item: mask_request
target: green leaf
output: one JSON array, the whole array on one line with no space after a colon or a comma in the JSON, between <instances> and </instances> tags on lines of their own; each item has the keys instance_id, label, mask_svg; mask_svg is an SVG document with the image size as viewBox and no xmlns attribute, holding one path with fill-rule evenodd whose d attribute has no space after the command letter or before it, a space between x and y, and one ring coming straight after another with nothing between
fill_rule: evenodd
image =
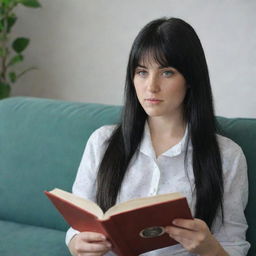
<instances>
[{"instance_id":1,"label":"green leaf","mask_svg":"<svg viewBox=\"0 0 256 256\"><path fill-rule=\"evenodd\" d=\"M7 32L8 34L15 23L17 19L16 15L14 13L12 14L6 18L2 18L0 22L0 30L1 32L4 28L4 25L7 21Z\"/></svg>"},{"instance_id":2,"label":"green leaf","mask_svg":"<svg viewBox=\"0 0 256 256\"><path fill-rule=\"evenodd\" d=\"M17 78L16 73L15 72L11 72L7 75L9 75L9 78L12 83L16 82Z\"/></svg>"},{"instance_id":3,"label":"green leaf","mask_svg":"<svg viewBox=\"0 0 256 256\"><path fill-rule=\"evenodd\" d=\"M27 7L36 8L41 7L41 4L36 0L19 0L18 2Z\"/></svg>"},{"instance_id":4,"label":"green leaf","mask_svg":"<svg viewBox=\"0 0 256 256\"><path fill-rule=\"evenodd\" d=\"M20 53L26 49L29 43L29 39L27 38L18 38L13 42L12 47L14 50L15 51L18 53Z\"/></svg>"},{"instance_id":5,"label":"green leaf","mask_svg":"<svg viewBox=\"0 0 256 256\"><path fill-rule=\"evenodd\" d=\"M8 17L7 22L7 32L8 34L15 23L17 19L17 18L13 13L13 15Z\"/></svg>"},{"instance_id":6,"label":"green leaf","mask_svg":"<svg viewBox=\"0 0 256 256\"><path fill-rule=\"evenodd\" d=\"M0 2L1 2L6 5L8 5L14 2L13 0L0 0Z\"/></svg>"},{"instance_id":7,"label":"green leaf","mask_svg":"<svg viewBox=\"0 0 256 256\"><path fill-rule=\"evenodd\" d=\"M1 81L0 86L0 99L6 98L10 96L10 94L11 88L9 84L3 83Z\"/></svg>"},{"instance_id":8,"label":"green leaf","mask_svg":"<svg viewBox=\"0 0 256 256\"><path fill-rule=\"evenodd\" d=\"M1 12L2 15L6 14L6 13L11 11L17 4L17 0L0 0L1 8L0 12Z\"/></svg>"},{"instance_id":9,"label":"green leaf","mask_svg":"<svg viewBox=\"0 0 256 256\"><path fill-rule=\"evenodd\" d=\"M23 61L24 59L24 57L23 56L19 54L20 55L17 55L13 57L12 57L7 66L11 66L15 64Z\"/></svg>"}]
</instances>

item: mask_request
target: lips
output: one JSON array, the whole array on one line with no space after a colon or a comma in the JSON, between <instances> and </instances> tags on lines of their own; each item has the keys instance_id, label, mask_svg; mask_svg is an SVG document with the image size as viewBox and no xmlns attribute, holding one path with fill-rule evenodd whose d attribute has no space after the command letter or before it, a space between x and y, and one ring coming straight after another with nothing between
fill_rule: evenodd
<instances>
[{"instance_id":1,"label":"lips","mask_svg":"<svg viewBox=\"0 0 256 256\"><path fill-rule=\"evenodd\" d=\"M149 98L145 99L146 102L155 103L159 103L163 101L163 100L158 99L154 98Z\"/></svg>"}]
</instances>

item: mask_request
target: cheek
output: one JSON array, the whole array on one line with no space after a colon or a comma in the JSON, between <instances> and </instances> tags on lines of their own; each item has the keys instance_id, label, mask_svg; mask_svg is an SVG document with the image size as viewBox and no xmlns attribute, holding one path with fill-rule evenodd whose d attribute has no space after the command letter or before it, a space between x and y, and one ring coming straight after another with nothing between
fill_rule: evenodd
<instances>
[{"instance_id":1,"label":"cheek","mask_svg":"<svg viewBox=\"0 0 256 256\"><path fill-rule=\"evenodd\" d=\"M138 85L134 83L135 92L140 102L140 97L141 99L143 92L142 94L143 90L142 86L138 86Z\"/></svg>"},{"instance_id":2,"label":"cheek","mask_svg":"<svg viewBox=\"0 0 256 256\"><path fill-rule=\"evenodd\" d=\"M186 85L183 85L178 91L178 93L180 97L180 98L184 99L187 92L187 88Z\"/></svg>"},{"instance_id":3,"label":"cheek","mask_svg":"<svg viewBox=\"0 0 256 256\"><path fill-rule=\"evenodd\" d=\"M185 83L178 83L176 84L175 84L166 88L166 92L165 93L176 98L179 101L183 101L183 100L185 97L187 91L187 87Z\"/></svg>"},{"instance_id":4,"label":"cheek","mask_svg":"<svg viewBox=\"0 0 256 256\"><path fill-rule=\"evenodd\" d=\"M185 98L186 92L187 91L186 87L180 86L172 86L174 87L165 88L167 89L163 92L165 95L169 95L169 97L174 98L178 99L176 100L180 100L184 98Z\"/></svg>"}]
</instances>

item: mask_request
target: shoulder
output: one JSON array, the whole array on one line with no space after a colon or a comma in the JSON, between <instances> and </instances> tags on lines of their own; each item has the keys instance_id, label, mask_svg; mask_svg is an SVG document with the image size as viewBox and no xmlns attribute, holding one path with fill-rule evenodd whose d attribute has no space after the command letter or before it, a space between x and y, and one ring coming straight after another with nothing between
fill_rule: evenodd
<instances>
[{"instance_id":1,"label":"shoulder","mask_svg":"<svg viewBox=\"0 0 256 256\"><path fill-rule=\"evenodd\" d=\"M225 137L221 135L217 134L217 139L220 150L222 154L229 155L239 154L242 153L242 150L240 146L235 142L229 138Z\"/></svg>"},{"instance_id":2,"label":"shoulder","mask_svg":"<svg viewBox=\"0 0 256 256\"><path fill-rule=\"evenodd\" d=\"M102 145L108 142L109 139L113 133L117 126L118 125L105 125L95 130L90 136L87 143L95 145L99 144Z\"/></svg>"},{"instance_id":3,"label":"shoulder","mask_svg":"<svg viewBox=\"0 0 256 256\"><path fill-rule=\"evenodd\" d=\"M107 125L99 128L94 131L90 136L86 144L82 158L82 162L86 161L86 165L91 164L89 165L94 166L100 162L103 155L107 147L109 139L115 129L116 125Z\"/></svg>"},{"instance_id":4,"label":"shoulder","mask_svg":"<svg viewBox=\"0 0 256 256\"><path fill-rule=\"evenodd\" d=\"M234 168L237 169L238 167L244 169L246 169L246 161L242 148L235 142L229 138L219 135L217 135L217 139L219 147L222 160L223 169L224 173L228 172Z\"/></svg>"},{"instance_id":5,"label":"shoulder","mask_svg":"<svg viewBox=\"0 0 256 256\"><path fill-rule=\"evenodd\" d=\"M241 203L244 210L247 203L248 197L248 183L247 164L245 156L241 147L236 143L232 140L228 138L223 136L217 135L217 138L219 145L221 155L223 174L224 186L224 190L228 199L226 197L226 202L229 202L228 205L235 197L238 203L241 197Z\"/></svg>"}]
</instances>

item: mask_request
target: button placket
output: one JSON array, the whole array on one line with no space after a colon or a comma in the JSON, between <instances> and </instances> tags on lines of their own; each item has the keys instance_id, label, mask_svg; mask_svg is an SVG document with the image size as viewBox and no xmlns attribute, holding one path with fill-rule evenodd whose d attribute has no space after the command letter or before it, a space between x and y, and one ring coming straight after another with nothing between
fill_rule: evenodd
<instances>
[{"instance_id":1,"label":"button placket","mask_svg":"<svg viewBox=\"0 0 256 256\"><path fill-rule=\"evenodd\" d=\"M160 177L160 170L156 162L154 160L154 169L152 177L151 185L150 190L150 195L152 196L157 194L158 190L159 183Z\"/></svg>"}]
</instances>

